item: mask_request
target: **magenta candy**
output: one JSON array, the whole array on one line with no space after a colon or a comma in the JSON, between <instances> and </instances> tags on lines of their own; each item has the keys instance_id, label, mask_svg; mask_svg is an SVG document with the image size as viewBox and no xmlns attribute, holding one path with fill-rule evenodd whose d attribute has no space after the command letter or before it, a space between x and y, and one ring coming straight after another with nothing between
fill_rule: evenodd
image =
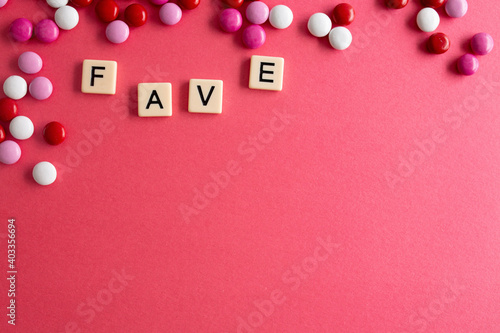
<instances>
[{"instance_id":1,"label":"magenta candy","mask_svg":"<svg viewBox=\"0 0 500 333\"><path fill-rule=\"evenodd\" d=\"M10 140L7 140L1 143L0 144L0 162L4 164L13 164L17 162L20 158L21 156L21 150L19 145L14 141Z\"/></svg>"},{"instance_id":2,"label":"magenta candy","mask_svg":"<svg viewBox=\"0 0 500 333\"><path fill-rule=\"evenodd\" d=\"M479 33L475 35L474 35L471 41L471 48L474 53L478 55L485 55L489 53L490 53L494 46L494 41L491 35L490 35L486 33Z\"/></svg>"},{"instance_id":3,"label":"magenta candy","mask_svg":"<svg viewBox=\"0 0 500 333\"><path fill-rule=\"evenodd\" d=\"M107 28L106 29L106 36L110 42L117 44L123 43L124 42L128 39L129 35L129 28L127 24L123 21L119 20L115 20L108 24Z\"/></svg>"},{"instance_id":4,"label":"magenta candy","mask_svg":"<svg viewBox=\"0 0 500 333\"><path fill-rule=\"evenodd\" d=\"M477 72L477 71L479 67L479 62L477 58L474 55L470 54L466 54L459 58L457 65L457 68L460 73L467 76L472 75Z\"/></svg>"},{"instance_id":5,"label":"magenta candy","mask_svg":"<svg viewBox=\"0 0 500 333\"><path fill-rule=\"evenodd\" d=\"M162 5L168 2L170 0L150 0L151 3L155 5Z\"/></svg>"},{"instance_id":6,"label":"magenta candy","mask_svg":"<svg viewBox=\"0 0 500 333\"><path fill-rule=\"evenodd\" d=\"M242 24L242 17L239 11L233 8L229 8L222 11L219 18L220 25L223 30L227 32L235 32L239 30L241 28Z\"/></svg>"},{"instance_id":7,"label":"magenta candy","mask_svg":"<svg viewBox=\"0 0 500 333\"><path fill-rule=\"evenodd\" d=\"M29 87L29 91L32 97L38 100L44 100L50 97L53 91L53 86L50 80L45 77L37 77L30 83Z\"/></svg>"},{"instance_id":8,"label":"magenta candy","mask_svg":"<svg viewBox=\"0 0 500 333\"><path fill-rule=\"evenodd\" d=\"M246 16L249 21L253 24L262 24L266 22L269 16L269 8L264 2L260 1L254 1L249 4L246 10Z\"/></svg>"},{"instance_id":9,"label":"magenta candy","mask_svg":"<svg viewBox=\"0 0 500 333\"><path fill-rule=\"evenodd\" d=\"M451 17L456 18L460 18L464 16L467 12L468 8L468 4L466 0L448 0L445 5L445 10L447 14Z\"/></svg>"},{"instance_id":10,"label":"magenta candy","mask_svg":"<svg viewBox=\"0 0 500 333\"><path fill-rule=\"evenodd\" d=\"M176 4L174 3L166 3L161 7L159 15L160 15L160 19L164 24L169 25L174 25L178 23L181 19L182 17L182 11L180 7Z\"/></svg>"},{"instance_id":11,"label":"magenta candy","mask_svg":"<svg viewBox=\"0 0 500 333\"><path fill-rule=\"evenodd\" d=\"M36 38L42 42L49 43L54 42L52 41L58 40L57 39L59 35L59 29L57 25L53 20L49 19L46 19L42 20L36 25L34 30Z\"/></svg>"},{"instance_id":12,"label":"magenta candy","mask_svg":"<svg viewBox=\"0 0 500 333\"><path fill-rule=\"evenodd\" d=\"M19 18L15 20L14 20L11 25L9 31L10 35L15 41L24 42L28 40L32 37L33 31L33 26L31 22L27 19L23 18Z\"/></svg>"},{"instance_id":13,"label":"magenta candy","mask_svg":"<svg viewBox=\"0 0 500 333\"><path fill-rule=\"evenodd\" d=\"M266 35L264 29L259 25L249 25L243 32L243 42L248 48L253 49L259 48L259 47L263 45L266 39Z\"/></svg>"},{"instance_id":14,"label":"magenta candy","mask_svg":"<svg viewBox=\"0 0 500 333\"><path fill-rule=\"evenodd\" d=\"M21 71L22 71L27 74L33 74L38 73L41 69L43 65L43 63L42 59L37 53L29 51L28 51L21 54L18 59L18 65Z\"/></svg>"}]
</instances>

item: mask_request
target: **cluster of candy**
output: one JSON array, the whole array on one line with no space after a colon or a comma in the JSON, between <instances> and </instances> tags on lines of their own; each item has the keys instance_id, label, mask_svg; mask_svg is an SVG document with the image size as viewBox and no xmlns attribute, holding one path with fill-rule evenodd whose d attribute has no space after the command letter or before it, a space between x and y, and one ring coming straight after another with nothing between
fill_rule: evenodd
<instances>
[{"instance_id":1,"label":"cluster of candy","mask_svg":"<svg viewBox=\"0 0 500 333\"><path fill-rule=\"evenodd\" d=\"M20 76L12 75L4 81L3 88L4 92L7 97L0 99L0 121L4 123L8 124L9 133L15 140L25 140L31 138L34 132L34 125L30 118L18 114L18 106L16 101L24 97L27 93L28 87L25 79ZM6 140L6 132L0 123L0 162L4 164L14 164L21 158L21 149L18 143L13 140ZM18 65L21 71L27 74L37 74L42 68L43 62L40 56L33 52L28 51L21 54L18 59ZM51 163L43 161L37 164L33 170L33 176L36 182L42 185L49 185L55 181L57 174L55 167ZM30 83L29 88L30 95L37 100L45 100L52 94L53 88L52 83L45 77L40 76L36 78ZM59 122L50 122L45 127L43 131L43 136L46 142L52 145L57 145L64 141L66 134L64 127Z\"/></svg>"},{"instance_id":2,"label":"cluster of candy","mask_svg":"<svg viewBox=\"0 0 500 333\"><path fill-rule=\"evenodd\" d=\"M468 12L468 5L467 0L420 0L424 8L419 11L416 20L419 29L425 32L434 32L438 27L440 23L440 17L436 9L444 7L446 14L453 18L461 18ZM492 51L494 44L493 38L488 33L480 33L474 35L470 43L470 48L474 54L478 55L486 55ZM442 54L449 50L451 44L450 39L446 34L439 32L430 36L427 42L427 48L429 52L436 54ZM457 68L458 72L464 75L471 75L477 72L479 66L479 62L475 55L469 53L467 53L459 58L457 62ZM395 9L400 9L404 7L408 4L408 0L385 0L387 7Z\"/></svg>"},{"instance_id":3,"label":"cluster of candy","mask_svg":"<svg viewBox=\"0 0 500 333\"><path fill-rule=\"evenodd\" d=\"M345 26L349 25L354 21L355 15L354 7L347 3L341 3L334 8L332 16L332 19L327 15L323 13L315 13L309 18L308 25L308 29L311 34L316 37L324 37L328 35L329 41L333 48L339 50L345 50L352 44L352 34ZM333 23L337 24L338 26L332 29Z\"/></svg>"},{"instance_id":4,"label":"cluster of candy","mask_svg":"<svg viewBox=\"0 0 500 333\"><path fill-rule=\"evenodd\" d=\"M269 19L270 24L275 28L280 29L285 29L289 27L293 20L293 13L290 8L284 5L278 5L269 10L269 8L263 1L253 1L246 8L245 15L247 19L251 24L244 29L242 36L243 42L245 46L251 49L255 49L260 47L265 43L266 37L265 29L261 26ZM242 0L225 0L224 2L230 7L222 11L219 17L219 22L222 30L231 33L238 31L242 26L242 16L240 12L237 8L241 7L244 1Z\"/></svg>"}]
</instances>

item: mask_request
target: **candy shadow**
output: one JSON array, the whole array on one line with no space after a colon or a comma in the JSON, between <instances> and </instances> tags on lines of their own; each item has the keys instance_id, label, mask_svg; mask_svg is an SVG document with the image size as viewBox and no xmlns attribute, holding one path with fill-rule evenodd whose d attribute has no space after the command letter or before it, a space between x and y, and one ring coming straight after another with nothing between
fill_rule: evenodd
<instances>
[{"instance_id":1,"label":"candy shadow","mask_svg":"<svg viewBox=\"0 0 500 333\"><path fill-rule=\"evenodd\" d=\"M461 75L458 70L457 66L458 58L457 58L452 61L449 62L448 67L447 67L449 72L457 75Z\"/></svg>"},{"instance_id":2,"label":"candy shadow","mask_svg":"<svg viewBox=\"0 0 500 333\"><path fill-rule=\"evenodd\" d=\"M461 51L462 49L465 53L469 53L473 54L470 44L470 39L468 39L464 41L460 44Z\"/></svg>"}]
</instances>

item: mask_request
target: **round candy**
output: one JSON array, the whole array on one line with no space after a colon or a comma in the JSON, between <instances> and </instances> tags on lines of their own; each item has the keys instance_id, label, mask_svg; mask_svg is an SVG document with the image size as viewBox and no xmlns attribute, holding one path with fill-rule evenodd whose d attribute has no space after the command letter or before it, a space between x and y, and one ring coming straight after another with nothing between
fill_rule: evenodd
<instances>
[{"instance_id":1,"label":"round candy","mask_svg":"<svg viewBox=\"0 0 500 333\"><path fill-rule=\"evenodd\" d=\"M129 29L128 25L124 22L120 20L116 20L110 23L109 23L106 29L106 36L109 41L113 43L118 44L125 42L128 38L129 34Z\"/></svg>"},{"instance_id":2,"label":"round candy","mask_svg":"<svg viewBox=\"0 0 500 333\"><path fill-rule=\"evenodd\" d=\"M159 15L160 15L160 19L164 24L169 25L174 25L178 23L181 19L182 17L182 11L180 7L176 4L174 3L166 3L161 7Z\"/></svg>"},{"instance_id":3,"label":"round candy","mask_svg":"<svg viewBox=\"0 0 500 333\"><path fill-rule=\"evenodd\" d=\"M27 74L34 74L38 73L41 69L43 65L43 63L42 59L37 53L29 51L28 51L21 54L18 59L18 65L21 71L22 71Z\"/></svg>"},{"instance_id":4,"label":"round candy","mask_svg":"<svg viewBox=\"0 0 500 333\"><path fill-rule=\"evenodd\" d=\"M468 4L466 0L449 0L446 2L445 9L446 13L451 17L455 18L459 18L464 16L467 12L468 8Z\"/></svg>"},{"instance_id":5,"label":"round candy","mask_svg":"<svg viewBox=\"0 0 500 333\"><path fill-rule=\"evenodd\" d=\"M108 23L115 20L118 16L119 12L119 8L117 4L114 0L101 0L96 4L95 11L98 18L103 22Z\"/></svg>"},{"instance_id":6,"label":"round candy","mask_svg":"<svg viewBox=\"0 0 500 333\"><path fill-rule=\"evenodd\" d=\"M155 5L162 5L168 2L170 0L150 0L151 3Z\"/></svg>"},{"instance_id":7,"label":"round candy","mask_svg":"<svg viewBox=\"0 0 500 333\"><path fill-rule=\"evenodd\" d=\"M16 102L12 99L8 98L4 98L0 99L0 121L7 122L11 120L16 116L17 116L18 111L18 107Z\"/></svg>"},{"instance_id":8,"label":"round candy","mask_svg":"<svg viewBox=\"0 0 500 333\"><path fill-rule=\"evenodd\" d=\"M403 8L408 4L409 0L385 0L385 3L388 8L395 9L399 9Z\"/></svg>"},{"instance_id":9,"label":"round candy","mask_svg":"<svg viewBox=\"0 0 500 333\"><path fill-rule=\"evenodd\" d=\"M438 8L442 6L445 2L447 0L421 0L421 1L423 7Z\"/></svg>"},{"instance_id":10,"label":"round candy","mask_svg":"<svg viewBox=\"0 0 500 333\"><path fill-rule=\"evenodd\" d=\"M183 7L187 9L193 9L199 6L200 0L179 0L179 2L181 5Z\"/></svg>"},{"instance_id":11,"label":"round candy","mask_svg":"<svg viewBox=\"0 0 500 333\"><path fill-rule=\"evenodd\" d=\"M332 28L332 23L330 18L326 14L322 13L315 13L309 18L308 25L308 29L311 34L316 37L324 37L329 34Z\"/></svg>"},{"instance_id":12,"label":"round candy","mask_svg":"<svg viewBox=\"0 0 500 333\"><path fill-rule=\"evenodd\" d=\"M244 0L224 0L224 3L229 6L233 8L238 8L242 6L244 2Z\"/></svg>"},{"instance_id":13,"label":"round candy","mask_svg":"<svg viewBox=\"0 0 500 333\"><path fill-rule=\"evenodd\" d=\"M56 23L52 20L48 19L41 20L35 27L34 31L37 38L37 39L43 42L49 43L54 41L58 39L59 33L59 29Z\"/></svg>"},{"instance_id":14,"label":"round candy","mask_svg":"<svg viewBox=\"0 0 500 333\"><path fill-rule=\"evenodd\" d=\"M266 35L264 29L259 25L249 25L243 32L243 37L242 35L244 45L250 49L254 49L258 48L263 45L266 39Z\"/></svg>"},{"instance_id":15,"label":"round candy","mask_svg":"<svg viewBox=\"0 0 500 333\"><path fill-rule=\"evenodd\" d=\"M248 6L246 10L246 17L250 23L255 24L262 24L266 22L269 16L269 8L264 2L260 1L252 1Z\"/></svg>"},{"instance_id":16,"label":"round candy","mask_svg":"<svg viewBox=\"0 0 500 333\"><path fill-rule=\"evenodd\" d=\"M66 134L64 126L58 122L54 121L49 123L44 127L43 132L43 136L46 142L52 145L58 145L64 141L66 136Z\"/></svg>"},{"instance_id":17,"label":"round candy","mask_svg":"<svg viewBox=\"0 0 500 333\"><path fill-rule=\"evenodd\" d=\"M8 0L0 0L0 8L1 8L7 4Z\"/></svg>"},{"instance_id":18,"label":"round candy","mask_svg":"<svg viewBox=\"0 0 500 333\"><path fill-rule=\"evenodd\" d=\"M9 127L10 132L13 137L19 140L25 140L29 138L33 135L34 130L34 126L32 122L28 117L24 116L18 116L11 120Z\"/></svg>"},{"instance_id":19,"label":"round candy","mask_svg":"<svg viewBox=\"0 0 500 333\"><path fill-rule=\"evenodd\" d=\"M288 7L284 5L277 5L271 9L269 16L269 21L271 25L275 28L280 29L284 29L288 28L291 24L293 20L293 14L292 10Z\"/></svg>"},{"instance_id":20,"label":"round candy","mask_svg":"<svg viewBox=\"0 0 500 333\"><path fill-rule=\"evenodd\" d=\"M471 41L471 48L474 53L478 55L485 55L489 53L490 53L494 46L494 41L491 35L490 35L486 33L479 33L475 35L474 35Z\"/></svg>"},{"instance_id":21,"label":"round candy","mask_svg":"<svg viewBox=\"0 0 500 333\"><path fill-rule=\"evenodd\" d=\"M137 27L141 26L145 24L147 20L147 12L145 8L141 5L139 4L131 4L126 8L125 13L125 21L131 26Z\"/></svg>"},{"instance_id":22,"label":"round candy","mask_svg":"<svg viewBox=\"0 0 500 333\"><path fill-rule=\"evenodd\" d=\"M341 3L335 7L333 13L333 17L332 15L333 20L337 25L346 26L350 24L354 21L355 15L354 7L347 3Z\"/></svg>"},{"instance_id":23,"label":"round candy","mask_svg":"<svg viewBox=\"0 0 500 333\"><path fill-rule=\"evenodd\" d=\"M50 7L55 8L59 8L68 4L68 0L46 0L47 3Z\"/></svg>"},{"instance_id":24,"label":"round candy","mask_svg":"<svg viewBox=\"0 0 500 333\"><path fill-rule=\"evenodd\" d=\"M89 6L92 2L94 0L71 0L71 2L77 6L84 7Z\"/></svg>"},{"instance_id":25,"label":"round candy","mask_svg":"<svg viewBox=\"0 0 500 333\"><path fill-rule=\"evenodd\" d=\"M27 91L27 84L25 80L21 77L16 75L13 75L6 79L3 86L3 89L6 96L12 98L10 99L18 100L22 98L26 95Z\"/></svg>"},{"instance_id":26,"label":"round candy","mask_svg":"<svg viewBox=\"0 0 500 333\"><path fill-rule=\"evenodd\" d=\"M451 45L449 37L446 34L442 33L435 33L429 37L427 44L427 48L429 52L436 54L440 54L444 53L449 50L449 49Z\"/></svg>"},{"instance_id":27,"label":"round candy","mask_svg":"<svg viewBox=\"0 0 500 333\"><path fill-rule=\"evenodd\" d=\"M49 185L53 183L56 179L57 177L57 171L55 167L52 163L45 161L41 162L40 162L34 166L32 174L35 181L40 185Z\"/></svg>"},{"instance_id":28,"label":"round candy","mask_svg":"<svg viewBox=\"0 0 500 333\"><path fill-rule=\"evenodd\" d=\"M222 29L227 32L234 32L240 29L242 25L242 16L239 11L233 8L227 8L221 12L219 19L219 22Z\"/></svg>"},{"instance_id":29,"label":"round candy","mask_svg":"<svg viewBox=\"0 0 500 333\"><path fill-rule=\"evenodd\" d=\"M0 143L4 141L6 136L6 134L4 129L0 124Z\"/></svg>"},{"instance_id":30,"label":"round candy","mask_svg":"<svg viewBox=\"0 0 500 333\"><path fill-rule=\"evenodd\" d=\"M29 87L29 91L32 97L38 100L44 100L50 97L53 91L53 86L51 82L48 78L44 77L37 77L30 83Z\"/></svg>"},{"instance_id":31,"label":"round candy","mask_svg":"<svg viewBox=\"0 0 500 333\"><path fill-rule=\"evenodd\" d=\"M14 141L10 140L5 140L4 142L0 143L0 162L8 165L16 163L20 158L21 156L21 149L19 145Z\"/></svg>"},{"instance_id":32,"label":"round candy","mask_svg":"<svg viewBox=\"0 0 500 333\"><path fill-rule=\"evenodd\" d=\"M28 40L32 37L33 31L33 27L32 23L28 20L24 18L19 18L15 20L14 20L10 26L9 31L10 36L16 41L23 42L27 41Z\"/></svg>"},{"instance_id":33,"label":"round candy","mask_svg":"<svg viewBox=\"0 0 500 333\"><path fill-rule=\"evenodd\" d=\"M432 32L436 30L439 25L440 21L440 19L439 15L436 10L428 7L426 8L421 9L417 16L417 24L420 29L425 32Z\"/></svg>"},{"instance_id":34,"label":"round candy","mask_svg":"<svg viewBox=\"0 0 500 333\"><path fill-rule=\"evenodd\" d=\"M346 28L344 27L334 27L329 34L329 41L331 45L334 49L340 50L344 50L346 49L351 45L352 41L352 35L350 31Z\"/></svg>"},{"instance_id":35,"label":"round candy","mask_svg":"<svg viewBox=\"0 0 500 333\"><path fill-rule=\"evenodd\" d=\"M56 23L59 27L60 28L64 30L70 30L76 27L79 21L79 15L77 11L74 7L68 6L64 6L59 8L58 8L55 13L55 21Z\"/></svg>"},{"instance_id":36,"label":"round candy","mask_svg":"<svg viewBox=\"0 0 500 333\"><path fill-rule=\"evenodd\" d=\"M474 55L470 54L466 54L459 58L459 59L457 63L457 68L459 72L460 73L464 75L472 75L477 72L477 71L479 67L479 62L478 60Z\"/></svg>"}]
</instances>

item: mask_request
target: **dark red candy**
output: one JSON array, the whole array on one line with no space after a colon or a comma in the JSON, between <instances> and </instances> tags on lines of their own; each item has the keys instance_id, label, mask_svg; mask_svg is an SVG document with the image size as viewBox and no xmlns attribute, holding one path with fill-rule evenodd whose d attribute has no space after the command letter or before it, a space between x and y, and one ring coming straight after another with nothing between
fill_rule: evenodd
<instances>
[{"instance_id":1,"label":"dark red candy","mask_svg":"<svg viewBox=\"0 0 500 333\"><path fill-rule=\"evenodd\" d=\"M385 0L385 3L388 8L396 9L400 9L404 7L408 4L409 0Z\"/></svg>"},{"instance_id":2,"label":"dark red candy","mask_svg":"<svg viewBox=\"0 0 500 333\"><path fill-rule=\"evenodd\" d=\"M96 12L98 18L103 22L108 23L114 21L118 16L119 12L119 8L117 4L114 0L100 0L97 4L95 8L95 12Z\"/></svg>"},{"instance_id":3,"label":"dark red candy","mask_svg":"<svg viewBox=\"0 0 500 333\"><path fill-rule=\"evenodd\" d=\"M429 37L427 44L428 51L435 54L440 54L444 53L449 50L451 44L449 38L446 34L442 33L435 33Z\"/></svg>"},{"instance_id":4,"label":"dark red candy","mask_svg":"<svg viewBox=\"0 0 500 333\"><path fill-rule=\"evenodd\" d=\"M333 21L338 25L342 26L346 26L350 24L354 21L355 16L355 12L353 6L347 3L341 3L334 8L333 15Z\"/></svg>"},{"instance_id":5,"label":"dark red candy","mask_svg":"<svg viewBox=\"0 0 500 333\"><path fill-rule=\"evenodd\" d=\"M446 0L421 0L421 2L424 7L438 8L442 6L443 6Z\"/></svg>"},{"instance_id":6,"label":"dark red candy","mask_svg":"<svg viewBox=\"0 0 500 333\"><path fill-rule=\"evenodd\" d=\"M71 0L71 2L77 6L84 7L89 6L92 2L94 0Z\"/></svg>"},{"instance_id":7,"label":"dark red candy","mask_svg":"<svg viewBox=\"0 0 500 333\"><path fill-rule=\"evenodd\" d=\"M242 6L244 2L244 0L224 0L224 3L228 6L234 8L238 8Z\"/></svg>"},{"instance_id":8,"label":"dark red candy","mask_svg":"<svg viewBox=\"0 0 500 333\"><path fill-rule=\"evenodd\" d=\"M43 136L47 143L51 144L52 145L57 145L61 143L65 140L66 134L64 126L58 122L49 122L44 128L43 131Z\"/></svg>"},{"instance_id":9,"label":"dark red candy","mask_svg":"<svg viewBox=\"0 0 500 333\"><path fill-rule=\"evenodd\" d=\"M0 143L4 141L6 136L6 135L5 131L1 125L0 126Z\"/></svg>"},{"instance_id":10,"label":"dark red candy","mask_svg":"<svg viewBox=\"0 0 500 333\"><path fill-rule=\"evenodd\" d=\"M7 98L3 98L1 99L0 100L0 121L8 122L17 116L18 110L17 104L14 99Z\"/></svg>"},{"instance_id":11,"label":"dark red candy","mask_svg":"<svg viewBox=\"0 0 500 333\"><path fill-rule=\"evenodd\" d=\"M200 0L179 0L179 2L181 5L183 7L187 9L193 9L199 6Z\"/></svg>"},{"instance_id":12,"label":"dark red candy","mask_svg":"<svg viewBox=\"0 0 500 333\"><path fill-rule=\"evenodd\" d=\"M141 5L139 4L131 4L126 8L125 13L125 21L131 26L137 27L141 26L145 24L147 20L147 12L145 8Z\"/></svg>"}]
</instances>

